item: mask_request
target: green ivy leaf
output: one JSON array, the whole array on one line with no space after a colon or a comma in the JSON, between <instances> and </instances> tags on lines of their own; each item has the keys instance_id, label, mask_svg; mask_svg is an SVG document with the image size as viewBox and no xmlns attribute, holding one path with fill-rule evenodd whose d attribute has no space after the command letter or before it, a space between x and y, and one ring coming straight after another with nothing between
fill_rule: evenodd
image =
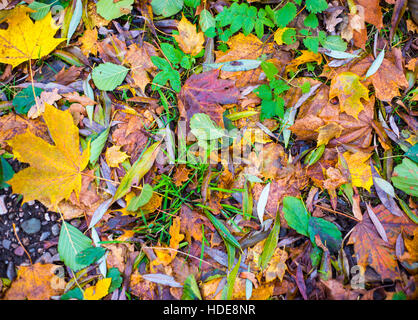
<instances>
[{"instance_id":1,"label":"green ivy leaf","mask_svg":"<svg viewBox=\"0 0 418 320\"><path fill-rule=\"evenodd\" d=\"M206 9L204 9L200 14L199 20L199 24L201 28L202 31L205 32L210 28L215 27L216 23L215 19L212 15L211 12Z\"/></svg>"},{"instance_id":2,"label":"green ivy leaf","mask_svg":"<svg viewBox=\"0 0 418 320\"><path fill-rule=\"evenodd\" d=\"M394 170L392 177L392 181L395 187L401 190L410 195L417 197L418 195L418 164L414 162L407 158L404 158L401 164L397 165Z\"/></svg>"},{"instance_id":3,"label":"green ivy leaf","mask_svg":"<svg viewBox=\"0 0 418 320\"><path fill-rule=\"evenodd\" d=\"M327 1L325 0L306 0L305 4L308 11L315 14L315 13L319 13L327 9L328 7Z\"/></svg>"},{"instance_id":4,"label":"green ivy leaf","mask_svg":"<svg viewBox=\"0 0 418 320\"><path fill-rule=\"evenodd\" d=\"M106 249L102 247L90 247L80 252L78 252L75 258L75 262L80 265L82 265L86 267L96 262L102 258L106 251Z\"/></svg>"},{"instance_id":5,"label":"green ivy leaf","mask_svg":"<svg viewBox=\"0 0 418 320\"><path fill-rule=\"evenodd\" d=\"M84 265L80 264L76 261L76 257L78 253L92 246L92 241L80 231L76 228L63 220L58 243L58 250L60 258L65 264L67 266L76 272L85 267Z\"/></svg>"},{"instance_id":6,"label":"green ivy leaf","mask_svg":"<svg viewBox=\"0 0 418 320\"><path fill-rule=\"evenodd\" d=\"M275 12L274 16L274 20L277 25L281 28L283 28L287 26L296 16L297 10L296 6L292 3L288 2L281 8Z\"/></svg>"},{"instance_id":7,"label":"green ivy leaf","mask_svg":"<svg viewBox=\"0 0 418 320\"><path fill-rule=\"evenodd\" d=\"M12 178L15 173L11 165L2 157L0 157L0 189L4 188L9 187L9 184L5 183Z\"/></svg>"}]
</instances>

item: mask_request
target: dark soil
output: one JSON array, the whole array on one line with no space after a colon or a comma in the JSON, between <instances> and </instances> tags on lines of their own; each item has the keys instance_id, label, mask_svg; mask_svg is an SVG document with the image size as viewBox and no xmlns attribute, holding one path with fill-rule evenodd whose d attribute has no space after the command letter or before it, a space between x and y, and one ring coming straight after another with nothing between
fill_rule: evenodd
<instances>
[{"instance_id":1,"label":"dark soil","mask_svg":"<svg viewBox=\"0 0 418 320\"><path fill-rule=\"evenodd\" d=\"M0 189L0 277L12 280L16 275L16 267L24 263L31 263L27 254L29 254L33 263L40 261L47 263L59 260L56 247L58 242L58 237L60 228L59 217L56 213L48 212L47 208L37 201L22 204L22 197L16 194L12 194L11 188ZM13 224L15 224L16 233L21 242L20 244L13 229Z\"/></svg>"}]
</instances>

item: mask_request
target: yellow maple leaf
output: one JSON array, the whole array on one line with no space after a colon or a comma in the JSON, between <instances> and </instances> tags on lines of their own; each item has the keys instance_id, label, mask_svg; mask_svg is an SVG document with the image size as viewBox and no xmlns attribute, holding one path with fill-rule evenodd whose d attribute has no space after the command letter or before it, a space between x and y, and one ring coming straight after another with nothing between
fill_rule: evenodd
<instances>
[{"instance_id":1,"label":"yellow maple leaf","mask_svg":"<svg viewBox=\"0 0 418 320\"><path fill-rule=\"evenodd\" d=\"M373 184L371 168L369 164L369 158L371 157L371 153L360 152L352 153L348 151L343 154L343 156L347 163L351 176L352 181L352 185L358 187L362 187L366 189L370 192L370 188Z\"/></svg>"},{"instance_id":2,"label":"yellow maple leaf","mask_svg":"<svg viewBox=\"0 0 418 320\"><path fill-rule=\"evenodd\" d=\"M53 38L58 29L53 20L50 12L41 20L33 22L28 14L34 10L24 6L18 6L9 13L5 19L8 25L8 29L0 29L0 63L11 64L13 68L22 63L28 60L41 58L49 54L60 43L66 39L62 38Z\"/></svg>"},{"instance_id":3,"label":"yellow maple leaf","mask_svg":"<svg viewBox=\"0 0 418 320\"><path fill-rule=\"evenodd\" d=\"M204 40L204 36L203 32L196 32L196 26L189 22L185 17L184 14L177 27L180 35L172 35L178 43L180 48L184 53L189 54L193 56L197 55L203 48Z\"/></svg>"},{"instance_id":4,"label":"yellow maple leaf","mask_svg":"<svg viewBox=\"0 0 418 320\"><path fill-rule=\"evenodd\" d=\"M108 293L111 283L112 278L107 278L99 280L95 286L91 286L85 289L84 294L84 300L99 300L106 296L109 292Z\"/></svg>"},{"instance_id":5,"label":"yellow maple leaf","mask_svg":"<svg viewBox=\"0 0 418 320\"><path fill-rule=\"evenodd\" d=\"M37 200L49 202L55 209L61 200L68 199L74 190L77 198L80 192L82 181L81 172L88 164L90 152L90 146L82 153L80 152L78 128L74 124L70 111L61 111L50 105L46 104L43 116L55 145L52 145L28 131L14 137L7 142L13 149L13 154L19 161L29 163L30 167L22 170L15 174L9 182L13 188L13 191L23 195L25 201Z\"/></svg>"},{"instance_id":6,"label":"yellow maple leaf","mask_svg":"<svg viewBox=\"0 0 418 320\"><path fill-rule=\"evenodd\" d=\"M370 91L360 82L360 78L357 74L350 72L342 72L332 79L330 89L329 95L329 99L336 97L338 97L340 105L340 110L352 116L358 120L358 114L364 109L364 105L361 101L362 98L369 101L368 92Z\"/></svg>"}]
</instances>

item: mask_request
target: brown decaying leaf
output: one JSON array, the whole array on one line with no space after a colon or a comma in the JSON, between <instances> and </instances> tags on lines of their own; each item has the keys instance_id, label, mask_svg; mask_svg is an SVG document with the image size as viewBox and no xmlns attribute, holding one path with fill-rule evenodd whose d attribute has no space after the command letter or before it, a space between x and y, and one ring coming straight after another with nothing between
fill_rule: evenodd
<instances>
[{"instance_id":1,"label":"brown decaying leaf","mask_svg":"<svg viewBox=\"0 0 418 320\"><path fill-rule=\"evenodd\" d=\"M149 74L153 74L157 69L152 62L150 57L157 55L156 49L149 43L143 42L141 47L139 47L135 44L131 44L128 48L124 60L131 68L130 73L134 82L134 86L139 88L144 92L147 84L151 82Z\"/></svg>"},{"instance_id":2,"label":"brown decaying leaf","mask_svg":"<svg viewBox=\"0 0 418 320\"><path fill-rule=\"evenodd\" d=\"M198 74L194 74L187 79L178 95L180 115L189 122L192 116L197 113L205 113L210 116L213 121L222 127L223 127L223 115L224 109L221 105L236 103L238 100L239 92L232 80L223 80L218 78L219 70L213 70Z\"/></svg>"},{"instance_id":3,"label":"brown decaying leaf","mask_svg":"<svg viewBox=\"0 0 418 320\"><path fill-rule=\"evenodd\" d=\"M148 136L145 131L143 127L149 127L151 123L149 119L141 114L131 114L123 112L118 112L113 120L120 121L115 130L113 131L112 136L113 141L118 145L122 147L122 151L129 155L131 163L137 160L139 156L145 147L148 140Z\"/></svg>"},{"instance_id":4,"label":"brown decaying leaf","mask_svg":"<svg viewBox=\"0 0 418 320\"><path fill-rule=\"evenodd\" d=\"M27 131L31 132L38 137L47 140L48 142L52 142L51 138L50 138L48 133L48 129L45 123L37 119L36 120L28 119L22 117L13 113L9 113L0 117L0 149L6 149L6 141L10 139Z\"/></svg>"},{"instance_id":5,"label":"brown decaying leaf","mask_svg":"<svg viewBox=\"0 0 418 320\"><path fill-rule=\"evenodd\" d=\"M348 244L353 244L357 259L358 264L365 269L367 266L371 266L377 272L381 275L382 279L399 279L400 275L399 268L396 260L395 251L395 245L397 237L402 231L412 235L417 226L405 216L400 217L392 214L382 205L379 205L373 209L374 213L381 223L387 235L388 242L385 242L378 233L366 211L363 216L363 220L356 225L351 234L349 239Z\"/></svg>"},{"instance_id":6,"label":"brown decaying leaf","mask_svg":"<svg viewBox=\"0 0 418 320\"><path fill-rule=\"evenodd\" d=\"M6 292L4 299L7 300L49 300L52 296L56 296L63 293L65 285L65 281L54 274L59 266L51 264L46 264L36 263L29 266L18 266L17 279L13 281L11 287Z\"/></svg>"}]
</instances>

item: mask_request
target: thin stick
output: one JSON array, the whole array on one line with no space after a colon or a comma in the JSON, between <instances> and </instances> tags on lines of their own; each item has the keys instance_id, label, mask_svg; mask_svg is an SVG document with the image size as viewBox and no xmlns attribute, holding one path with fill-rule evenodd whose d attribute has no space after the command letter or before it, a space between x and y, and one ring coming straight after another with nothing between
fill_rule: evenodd
<instances>
[{"instance_id":1,"label":"thin stick","mask_svg":"<svg viewBox=\"0 0 418 320\"><path fill-rule=\"evenodd\" d=\"M321 209L326 211L338 214L346 217L356 221L359 222L360 222L360 220L354 217L341 212L337 211L321 206L317 204L313 205L316 206Z\"/></svg>"},{"instance_id":2,"label":"thin stick","mask_svg":"<svg viewBox=\"0 0 418 320\"><path fill-rule=\"evenodd\" d=\"M28 252L25 248L20 239L16 231L16 227L14 222L13 224L13 229L16 237L20 245L21 246L28 257L31 265L33 265L33 263L31 257Z\"/></svg>"}]
</instances>

